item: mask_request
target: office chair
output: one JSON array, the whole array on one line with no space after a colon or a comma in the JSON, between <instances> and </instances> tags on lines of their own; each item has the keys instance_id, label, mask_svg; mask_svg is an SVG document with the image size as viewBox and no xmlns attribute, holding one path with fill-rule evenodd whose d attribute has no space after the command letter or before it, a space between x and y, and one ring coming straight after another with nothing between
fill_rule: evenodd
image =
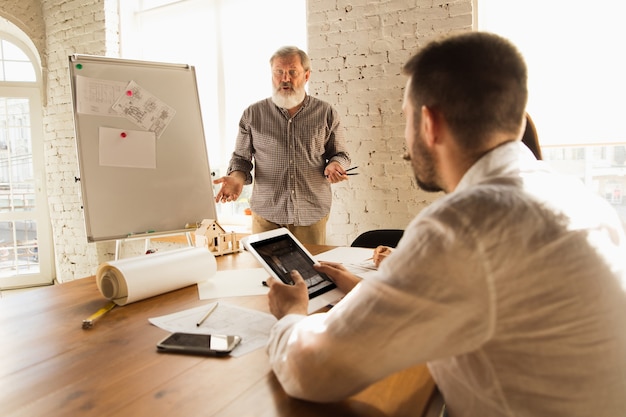
<instances>
[{"instance_id":1,"label":"office chair","mask_svg":"<svg viewBox=\"0 0 626 417\"><path fill-rule=\"evenodd\" d=\"M375 248L380 245L391 247L395 248L403 234L405 230L399 229L378 229L367 231L357 236L351 244L351 247Z\"/></svg>"}]
</instances>

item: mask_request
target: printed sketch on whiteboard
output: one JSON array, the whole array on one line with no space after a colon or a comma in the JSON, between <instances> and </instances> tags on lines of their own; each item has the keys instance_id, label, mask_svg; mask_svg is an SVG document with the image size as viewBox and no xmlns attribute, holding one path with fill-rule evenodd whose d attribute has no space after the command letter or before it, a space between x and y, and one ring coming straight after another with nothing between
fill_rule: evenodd
<instances>
[{"instance_id":1,"label":"printed sketch on whiteboard","mask_svg":"<svg viewBox=\"0 0 626 417\"><path fill-rule=\"evenodd\" d=\"M111 107L116 101L120 95L124 93L127 82L122 82L90 78L76 75L76 109L77 113L96 115L120 117Z\"/></svg>"},{"instance_id":2,"label":"printed sketch on whiteboard","mask_svg":"<svg viewBox=\"0 0 626 417\"><path fill-rule=\"evenodd\" d=\"M113 110L122 115L134 123L148 131L154 132L157 138L161 135L173 118L176 112L175 110L140 86L132 80L127 86L124 92L113 105Z\"/></svg>"}]
</instances>

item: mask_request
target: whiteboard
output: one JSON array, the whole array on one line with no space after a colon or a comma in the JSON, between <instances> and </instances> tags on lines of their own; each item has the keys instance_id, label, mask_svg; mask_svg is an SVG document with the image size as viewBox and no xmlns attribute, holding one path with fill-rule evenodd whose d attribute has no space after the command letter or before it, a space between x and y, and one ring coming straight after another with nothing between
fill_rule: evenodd
<instances>
[{"instance_id":1,"label":"whiteboard","mask_svg":"<svg viewBox=\"0 0 626 417\"><path fill-rule=\"evenodd\" d=\"M69 56L69 61L75 129L80 175L76 180L80 181L87 238L89 242L121 239L144 234L162 234L182 231L190 224L196 224L205 219L217 219L213 190L194 67L190 65L142 61L75 54Z\"/></svg>"}]
</instances>

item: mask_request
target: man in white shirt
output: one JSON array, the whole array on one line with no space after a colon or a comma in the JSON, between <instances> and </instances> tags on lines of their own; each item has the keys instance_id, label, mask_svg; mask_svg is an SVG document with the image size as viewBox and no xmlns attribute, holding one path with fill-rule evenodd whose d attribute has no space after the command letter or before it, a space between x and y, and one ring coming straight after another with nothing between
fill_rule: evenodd
<instances>
[{"instance_id":1,"label":"man in white shirt","mask_svg":"<svg viewBox=\"0 0 626 417\"><path fill-rule=\"evenodd\" d=\"M420 212L407 228L399 244L374 275L363 281L336 264L321 264L317 270L328 274L348 295L327 313L307 315L307 292L298 273L292 271L293 287L268 279L270 310L279 320L273 329L267 349L272 367L288 395L318 402L340 401L392 373L426 362L443 396L449 416L525 416L626 416L626 240L621 222L613 208L575 180L557 175L520 142L527 98L527 71L522 57L512 44L496 35L472 32L435 41L422 48L403 68L408 77L404 101L407 152L420 187L432 191L443 190L448 194Z\"/></svg>"}]
</instances>

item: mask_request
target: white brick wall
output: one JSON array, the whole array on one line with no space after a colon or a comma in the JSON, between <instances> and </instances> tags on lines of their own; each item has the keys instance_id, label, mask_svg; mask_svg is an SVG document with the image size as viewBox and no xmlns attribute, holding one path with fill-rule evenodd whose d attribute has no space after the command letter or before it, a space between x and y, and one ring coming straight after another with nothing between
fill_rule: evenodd
<instances>
[{"instance_id":1,"label":"white brick wall","mask_svg":"<svg viewBox=\"0 0 626 417\"><path fill-rule=\"evenodd\" d=\"M45 50L45 28L42 13L41 2L37 0L0 0L0 16L9 20L20 29L28 36L40 53L40 59L44 68L46 65L45 55L43 53Z\"/></svg>"},{"instance_id":2,"label":"white brick wall","mask_svg":"<svg viewBox=\"0 0 626 417\"><path fill-rule=\"evenodd\" d=\"M68 56L74 53L115 56L117 52L117 38L107 31L107 25L112 25L117 32L117 20L105 21L105 5L117 7L115 1L89 0L47 1L41 1L46 30L46 48L48 60L47 82L48 103L44 117L45 131L47 183L54 240L55 244L57 279L61 282L77 278L93 275L99 262L96 245L87 243L80 197L80 183L75 181L75 177L80 177L74 131L68 63ZM107 39L113 37L113 53L107 50Z\"/></svg>"},{"instance_id":3,"label":"white brick wall","mask_svg":"<svg viewBox=\"0 0 626 417\"><path fill-rule=\"evenodd\" d=\"M402 93L406 80L400 73L403 63L427 40L442 33L470 30L472 22L472 0L393 0L383 1L361 0L308 0L309 51L314 69L309 86L310 93L334 104L342 116L354 165L361 174L333 187L334 201L329 224L328 244L347 245L361 232L376 228L404 228L414 215L438 196L421 192L415 185L410 167L401 157L404 151L404 121L401 113ZM112 258L114 251L114 243L87 244L85 236L79 184L73 179L79 175L75 143L68 70L68 56L74 53L117 56L118 46L117 0L0 0L1 14L21 27L36 40L41 37L41 28L35 19L42 15L45 29L45 51L41 51L43 63L47 62L47 104L44 117L45 151L49 201L56 255L57 280L65 281L94 274L99 263ZM139 253L141 245L127 244L124 252Z\"/></svg>"},{"instance_id":4,"label":"white brick wall","mask_svg":"<svg viewBox=\"0 0 626 417\"><path fill-rule=\"evenodd\" d=\"M470 30L472 23L472 1L400 0L380 1L360 0L352 1L308 1L309 52L312 62L313 70L309 86L310 93L334 104L342 115L354 166L359 166L360 175L351 177L350 182L334 185L334 198L327 240L329 244L347 245L360 233L375 228L404 228L419 211L439 196L423 192L416 187L409 163L402 160L404 150L404 120L401 112L402 96L406 79L401 73L402 64L427 40L445 32Z\"/></svg>"}]
</instances>

